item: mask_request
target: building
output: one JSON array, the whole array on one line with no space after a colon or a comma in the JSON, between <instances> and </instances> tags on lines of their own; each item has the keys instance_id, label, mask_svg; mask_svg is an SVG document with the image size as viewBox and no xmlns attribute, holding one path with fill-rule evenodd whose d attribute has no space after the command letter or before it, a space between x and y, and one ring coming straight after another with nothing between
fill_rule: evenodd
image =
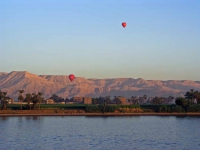
<instances>
[{"instance_id":1,"label":"building","mask_svg":"<svg viewBox=\"0 0 200 150\"><path fill-rule=\"evenodd\" d=\"M3 103L7 102L5 103L9 104L13 104L14 102L15 101L11 98L6 99L8 98L4 99L1 101L0 99L0 104Z\"/></svg>"},{"instance_id":2,"label":"building","mask_svg":"<svg viewBox=\"0 0 200 150\"><path fill-rule=\"evenodd\" d=\"M15 101L11 104L23 104L21 102L17 102Z\"/></svg>"},{"instance_id":3,"label":"building","mask_svg":"<svg viewBox=\"0 0 200 150\"><path fill-rule=\"evenodd\" d=\"M52 99L47 99L46 102L46 104L55 104L54 100Z\"/></svg>"},{"instance_id":4,"label":"building","mask_svg":"<svg viewBox=\"0 0 200 150\"><path fill-rule=\"evenodd\" d=\"M14 103L14 99L10 98L9 100L8 98L8 104L13 104Z\"/></svg>"},{"instance_id":5,"label":"building","mask_svg":"<svg viewBox=\"0 0 200 150\"><path fill-rule=\"evenodd\" d=\"M73 97L72 100L72 102L77 103L83 103L83 97Z\"/></svg>"},{"instance_id":6,"label":"building","mask_svg":"<svg viewBox=\"0 0 200 150\"><path fill-rule=\"evenodd\" d=\"M72 102L66 102L66 104L75 104Z\"/></svg>"},{"instance_id":7,"label":"building","mask_svg":"<svg viewBox=\"0 0 200 150\"><path fill-rule=\"evenodd\" d=\"M83 103L86 104L92 104L92 98L88 97L84 97L83 99Z\"/></svg>"},{"instance_id":8,"label":"building","mask_svg":"<svg viewBox=\"0 0 200 150\"><path fill-rule=\"evenodd\" d=\"M56 104L67 104L64 102L59 102Z\"/></svg>"},{"instance_id":9,"label":"building","mask_svg":"<svg viewBox=\"0 0 200 150\"><path fill-rule=\"evenodd\" d=\"M72 103L73 101L73 104L92 104L92 98L88 97L73 97L71 100Z\"/></svg>"},{"instance_id":10,"label":"building","mask_svg":"<svg viewBox=\"0 0 200 150\"><path fill-rule=\"evenodd\" d=\"M118 97L121 102L122 105L124 105L128 104L126 98L124 97Z\"/></svg>"}]
</instances>

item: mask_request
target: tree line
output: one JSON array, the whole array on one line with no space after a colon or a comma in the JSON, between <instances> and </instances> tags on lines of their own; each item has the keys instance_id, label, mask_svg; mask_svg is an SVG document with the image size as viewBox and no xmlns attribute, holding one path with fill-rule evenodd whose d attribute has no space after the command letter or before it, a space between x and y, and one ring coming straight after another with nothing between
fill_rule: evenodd
<instances>
[{"instance_id":1,"label":"tree line","mask_svg":"<svg viewBox=\"0 0 200 150\"><path fill-rule=\"evenodd\" d=\"M200 92L196 90L196 91L193 89L191 89L185 93L184 97L179 97L175 98L172 96L166 97L168 98L162 97L155 97L147 98L147 94L141 97L132 96L131 98L127 99L127 102L129 102L129 104L136 105L148 104L152 105L161 105L158 107L156 107L157 111L160 112L200 112ZM18 93L18 99L21 105L20 104L20 109L23 109L22 106L25 107L24 109L36 109L36 105L40 110L40 104L44 104L44 100L42 92L34 93L28 93L24 95L24 90L19 90ZM107 107L106 108L107 104L122 104L122 101L120 100L120 96L115 96L112 100L110 96L107 96L103 97L101 96L96 98L92 98L92 104L95 105L101 105L101 107L97 107L102 110L107 109L111 110L114 108ZM7 105L9 101L10 97L8 95L7 97L7 92L4 92L0 90L0 95L1 109L7 109ZM49 98L52 99L56 102L68 102L72 101L72 99L66 98L65 99L55 94L51 94L53 95ZM174 99L175 101L175 105L163 105L166 104L173 103ZM23 105L23 102L27 102L27 105Z\"/></svg>"},{"instance_id":2,"label":"tree line","mask_svg":"<svg viewBox=\"0 0 200 150\"><path fill-rule=\"evenodd\" d=\"M200 104L200 92L198 91L194 91L194 89L190 89L189 92L188 90L184 96L184 98L182 97L178 97L175 102L176 104L177 105L183 108L185 112L192 111L196 111L194 112L199 111L200 113L200 109L198 109L200 105L194 105L196 104Z\"/></svg>"},{"instance_id":3,"label":"tree line","mask_svg":"<svg viewBox=\"0 0 200 150\"><path fill-rule=\"evenodd\" d=\"M42 92L34 93L27 93L24 97L24 94L23 96L24 90L19 90L18 93L18 99L21 105L20 106L21 111L22 109L22 104L23 102L27 102L27 105L24 107L28 107L28 109L35 109L37 104L39 104L39 110L40 108L40 104L44 102L44 98L42 96ZM1 105L2 103L1 109L7 109L7 104L9 103L10 97L7 96L7 92L2 92L0 89L0 99Z\"/></svg>"}]
</instances>

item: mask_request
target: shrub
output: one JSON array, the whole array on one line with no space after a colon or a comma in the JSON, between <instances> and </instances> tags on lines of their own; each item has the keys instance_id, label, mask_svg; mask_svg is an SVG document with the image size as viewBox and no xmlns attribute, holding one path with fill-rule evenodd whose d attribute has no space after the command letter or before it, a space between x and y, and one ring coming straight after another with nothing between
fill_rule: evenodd
<instances>
[{"instance_id":1,"label":"shrub","mask_svg":"<svg viewBox=\"0 0 200 150\"><path fill-rule=\"evenodd\" d=\"M194 105L189 105L188 108L188 110L186 111L191 112L200 112L200 104L192 104Z\"/></svg>"},{"instance_id":2,"label":"shrub","mask_svg":"<svg viewBox=\"0 0 200 150\"><path fill-rule=\"evenodd\" d=\"M106 106L105 111L106 112L116 112L114 111L118 108L115 106Z\"/></svg>"},{"instance_id":3,"label":"shrub","mask_svg":"<svg viewBox=\"0 0 200 150\"><path fill-rule=\"evenodd\" d=\"M176 105L177 106L174 106L170 109L172 109L172 112L177 112L178 113L185 112L185 109L180 106Z\"/></svg>"},{"instance_id":4,"label":"shrub","mask_svg":"<svg viewBox=\"0 0 200 150\"><path fill-rule=\"evenodd\" d=\"M99 107L95 105L96 106L86 106L85 111L85 112L90 113L95 113L100 112L100 108Z\"/></svg>"},{"instance_id":5,"label":"shrub","mask_svg":"<svg viewBox=\"0 0 200 150\"><path fill-rule=\"evenodd\" d=\"M164 112L169 113L178 112L176 113L185 112L184 108L180 107L182 106L174 105L160 105L157 110L157 112L161 112L165 113Z\"/></svg>"}]
</instances>

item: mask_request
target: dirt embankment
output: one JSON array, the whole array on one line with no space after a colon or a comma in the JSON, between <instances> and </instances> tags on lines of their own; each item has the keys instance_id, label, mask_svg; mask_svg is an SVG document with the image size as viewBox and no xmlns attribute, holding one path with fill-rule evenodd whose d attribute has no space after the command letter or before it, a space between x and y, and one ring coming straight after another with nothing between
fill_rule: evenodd
<instances>
[{"instance_id":1,"label":"dirt embankment","mask_svg":"<svg viewBox=\"0 0 200 150\"><path fill-rule=\"evenodd\" d=\"M22 114L26 115L37 114L65 114L80 113L85 113L85 111L81 110L66 110L50 109L41 110L43 109L39 110L0 110L0 115L5 114L17 114L15 115Z\"/></svg>"},{"instance_id":2,"label":"dirt embankment","mask_svg":"<svg viewBox=\"0 0 200 150\"><path fill-rule=\"evenodd\" d=\"M85 111L81 110L0 110L0 116L199 116L200 118L200 113L163 113L149 112L145 112L127 113L122 113L117 112L113 113L85 113Z\"/></svg>"}]
</instances>

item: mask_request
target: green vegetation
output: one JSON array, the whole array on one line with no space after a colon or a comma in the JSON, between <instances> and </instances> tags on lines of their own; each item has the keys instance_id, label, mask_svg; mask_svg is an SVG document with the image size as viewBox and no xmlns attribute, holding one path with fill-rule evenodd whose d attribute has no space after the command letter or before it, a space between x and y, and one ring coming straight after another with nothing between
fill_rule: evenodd
<instances>
[{"instance_id":1,"label":"green vegetation","mask_svg":"<svg viewBox=\"0 0 200 150\"><path fill-rule=\"evenodd\" d=\"M186 111L191 112L200 112L200 104L196 104L198 105L189 105L188 110Z\"/></svg>"},{"instance_id":2,"label":"green vegetation","mask_svg":"<svg viewBox=\"0 0 200 150\"><path fill-rule=\"evenodd\" d=\"M39 108L39 104L36 108L35 106L35 109L59 109L61 110L66 109L77 109L84 110L87 105L81 104L66 105L60 104L40 104L40 108ZM21 106L20 104L11 104L6 108L14 110L20 110L20 106ZM28 107L25 103L23 106L22 104L22 108L24 110L29 110L29 105Z\"/></svg>"},{"instance_id":3,"label":"green vegetation","mask_svg":"<svg viewBox=\"0 0 200 150\"><path fill-rule=\"evenodd\" d=\"M18 99L21 103L21 105L20 109L22 110L22 102L24 101L24 97L23 94L24 90L20 90L18 91L19 93Z\"/></svg>"},{"instance_id":4,"label":"green vegetation","mask_svg":"<svg viewBox=\"0 0 200 150\"><path fill-rule=\"evenodd\" d=\"M86 105L85 112L90 113L106 113L117 112L115 111L120 112L130 112L133 111L131 112L135 111L136 113L139 108L140 110L140 106L138 105L104 105L106 106L102 105L88 105L87 107Z\"/></svg>"},{"instance_id":5,"label":"green vegetation","mask_svg":"<svg viewBox=\"0 0 200 150\"><path fill-rule=\"evenodd\" d=\"M52 95L49 99L53 99L54 101L54 102L58 103L59 102L69 101L69 99L67 97L64 101L64 98L57 96L59 95L53 94Z\"/></svg>"},{"instance_id":6,"label":"green vegetation","mask_svg":"<svg viewBox=\"0 0 200 150\"><path fill-rule=\"evenodd\" d=\"M172 113L182 113L186 111L180 106L176 105L175 105L161 105L157 108L156 112Z\"/></svg>"},{"instance_id":7,"label":"green vegetation","mask_svg":"<svg viewBox=\"0 0 200 150\"><path fill-rule=\"evenodd\" d=\"M7 95L6 97L7 93L8 92L2 92L0 89L0 99L1 105L2 103L1 109L7 109L8 100L10 99Z\"/></svg>"},{"instance_id":8,"label":"green vegetation","mask_svg":"<svg viewBox=\"0 0 200 150\"><path fill-rule=\"evenodd\" d=\"M82 112L91 113L111 113L115 112L122 113L151 112L168 113L175 113L200 112L200 92L192 90L187 91L185 95L185 97L177 97L175 100L175 104L162 104L167 100L171 101L175 98L171 97L166 98L168 99L161 97L155 97L150 99L152 100L147 100L147 96L145 95L142 97L134 97L132 96L128 101L132 103L133 104L127 105L122 105L120 100L119 97L115 97L112 101L110 97L110 96L95 98L92 99L92 104L44 104L44 99L41 92L36 93L38 94L32 93L33 94L27 93L24 98L23 93L25 92L22 90L18 90L19 94L18 99L20 103L18 104L8 104L10 99L7 95L7 92L4 92L0 91L0 95L1 109L6 110L6 109L11 110L29 110L33 109L37 110L39 109L43 110L47 109L58 110L81 110ZM49 98L51 98L58 102L68 102L71 100L67 98L65 100L64 98L60 97L55 94L54 94ZM23 102L27 102L27 104L23 104ZM144 104L145 100L147 102Z\"/></svg>"}]
</instances>

